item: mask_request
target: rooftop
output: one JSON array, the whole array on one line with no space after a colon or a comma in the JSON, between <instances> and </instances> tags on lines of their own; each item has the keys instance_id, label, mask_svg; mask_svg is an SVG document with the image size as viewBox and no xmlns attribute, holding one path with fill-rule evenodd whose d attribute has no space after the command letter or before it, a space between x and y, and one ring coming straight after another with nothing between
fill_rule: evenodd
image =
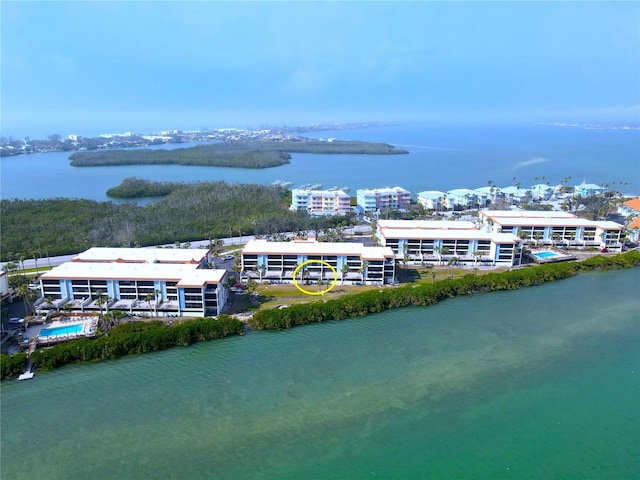
<instances>
[{"instance_id":1,"label":"rooftop","mask_svg":"<svg viewBox=\"0 0 640 480\"><path fill-rule=\"evenodd\" d=\"M162 248L125 248L93 247L75 256L71 261L74 262L98 262L105 263L109 262L134 263L199 263L208 255L209 249L184 249Z\"/></svg>"},{"instance_id":2,"label":"rooftop","mask_svg":"<svg viewBox=\"0 0 640 480\"><path fill-rule=\"evenodd\" d=\"M262 239L253 239L247 243L242 252L244 254L279 254L302 255L334 255L357 256L367 260L382 260L395 257L390 247L368 247L361 243L301 241L303 242L272 242Z\"/></svg>"}]
</instances>

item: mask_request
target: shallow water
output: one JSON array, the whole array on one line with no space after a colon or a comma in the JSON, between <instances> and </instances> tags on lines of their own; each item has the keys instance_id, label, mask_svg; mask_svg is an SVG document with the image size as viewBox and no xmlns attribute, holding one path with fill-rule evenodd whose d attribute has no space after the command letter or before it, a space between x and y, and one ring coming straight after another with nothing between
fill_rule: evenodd
<instances>
[{"instance_id":1,"label":"shallow water","mask_svg":"<svg viewBox=\"0 0 640 480\"><path fill-rule=\"evenodd\" d=\"M453 299L427 308L412 307L345 321L310 325L280 332L263 332L99 364L74 366L38 375L30 382L3 382L1 391L2 477L52 479L168 478L273 479L441 478L462 479L638 478L639 470L640 328L638 290L640 269L585 274L544 286Z\"/></svg>"}]
</instances>

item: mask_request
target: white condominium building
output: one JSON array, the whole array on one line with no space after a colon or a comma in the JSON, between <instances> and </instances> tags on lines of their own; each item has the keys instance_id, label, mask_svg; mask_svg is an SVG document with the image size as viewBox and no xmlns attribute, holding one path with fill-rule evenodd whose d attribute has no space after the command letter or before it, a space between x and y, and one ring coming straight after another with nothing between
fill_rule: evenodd
<instances>
[{"instance_id":1,"label":"white condominium building","mask_svg":"<svg viewBox=\"0 0 640 480\"><path fill-rule=\"evenodd\" d=\"M488 232L477 229L474 223L465 221L419 221L397 220L378 220L376 233L381 245L390 247L397 259L410 263L421 263L440 264L451 261L469 265L485 264L509 266L519 264L522 258L521 241L517 236L505 233Z\"/></svg>"},{"instance_id":2,"label":"white condominium building","mask_svg":"<svg viewBox=\"0 0 640 480\"><path fill-rule=\"evenodd\" d=\"M312 215L343 215L351 212L350 200L350 196L341 190L320 190L298 189L292 189L292 200L290 210L303 210Z\"/></svg>"},{"instance_id":3,"label":"white condominium building","mask_svg":"<svg viewBox=\"0 0 640 480\"><path fill-rule=\"evenodd\" d=\"M357 205L365 211L375 211L385 209L403 209L411 203L411 193L402 187L396 186L397 187L373 189L361 189L357 190Z\"/></svg>"},{"instance_id":4,"label":"white condominium building","mask_svg":"<svg viewBox=\"0 0 640 480\"><path fill-rule=\"evenodd\" d=\"M380 247L368 247L361 243L318 242L313 240L282 242L271 242L262 239L249 241L242 251L242 276L246 279L292 283L294 270L305 261L318 260L305 266L304 273L304 281L314 283L320 280L331 283L336 277L341 282L350 284L357 283L380 285L393 283L395 274L395 256L390 248ZM326 264L331 265L336 272L336 275Z\"/></svg>"},{"instance_id":5,"label":"white condominium building","mask_svg":"<svg viewBox=\"0 0 640 480\"><path fill-rule=\"evenodd\" d=\"M624 226L612 221L595 221L579 218L569 213L561 211L539 211L481 210L479 216L479 220L484 231L507 233L516 235L527 243L538 244L585 247L605 247L610 250L621 251Z\"/></svg>"},{"instance_id":6,"label":"white condominium building","mask_svg":"<svg viewBox=\"0 0 640 480\"><path fill-rule=\"evenodd\" d=\"M68 309L73 312L121 310L133 315L148 316L219 316L228 297L228 289L224 286L227 276L227 270L207 268L211 259L209 249L118 248L99 248L95 247L80 254L70 261L42 274L40 278L41 298L37 300L36 307L40 310L53 310Z\"/></svg>"}]
</instances>

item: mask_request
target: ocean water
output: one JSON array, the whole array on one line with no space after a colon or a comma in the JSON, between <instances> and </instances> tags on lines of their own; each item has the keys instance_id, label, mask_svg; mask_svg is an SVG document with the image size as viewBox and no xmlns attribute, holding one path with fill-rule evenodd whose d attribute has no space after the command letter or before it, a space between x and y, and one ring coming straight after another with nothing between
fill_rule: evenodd
<instances>
[{"instance_id":1,"label":"ocean water","mask_svg":"<svg viewBox=\"0 0 640 480\"><path fill-rule=\"evenodd\" d=\"M76 479L151 478L174 479L542 479L632 479L640 477L640 330L639 269L591 273L538 287L457 298L429 307L411 307L344 321L310 325L280 332L253 332L240 337L103 363L68 367L49 373L39 373L29 382L3 382L1 392L2 479Z\"/></svg>"},{"instance_id":2,"label":"ocean water","mask_svg":"<svg viewBox=\"0 0 640 480\"><path fill-rule=\"evenodd\" d=\"M292 187L308 184L321 184L323 188L348 187L353 196L358 188L375 188L399 185L416 194L424 190L448 190L456 188L476 188L486 186L490 179L498 188L519 183L524 187L549 182L556 186L564 177L571 176L571 184L588 183L609 184L630 195L640 195L640 130L603 130L535 125L520 126L440 127L424 124L403 124L381 127L311 133L306 136L386 142L409 150L407 155L384 156L293 154L291 164L268 169L254 170L211 167L191 167L164 165L79 168L69 166L68 153L61 152L2 158L0 162L0 185L2 198L47 198L64 197L109 200L105 192L129 176L158 181L219 181L268 184L278 180L292 182Z\"/></svg>"}]
</instances>

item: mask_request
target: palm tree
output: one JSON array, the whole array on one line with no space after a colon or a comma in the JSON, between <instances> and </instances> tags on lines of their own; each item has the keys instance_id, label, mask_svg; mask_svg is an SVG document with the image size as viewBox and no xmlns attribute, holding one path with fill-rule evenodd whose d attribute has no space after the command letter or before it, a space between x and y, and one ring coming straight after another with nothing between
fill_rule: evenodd
<instances>
[{"instance_id":1,"label":"palm tree","mask_svg":"<svg viewBox=\"0 0 640 480\"><path fill-rule=\"evenodd\" d=\"M262 283L263 276L267 268L265 264L261 263L257 266L257 268L259 276L260 283Z\"/></svg>"},{"instance_id":2,"label":"palm tree","mask_svg":"<svg viewBox=\"0 0 640 480\"><path fill-rule=\"evenodd\" d=\"M38 258L38 253L35 249L31 252L32 254L34 259L34 263L36 271L36 275L40 276L39 275L38 262L37 264Z\"/></svg>"},{"instance_id":3,"label":"palm tree","mask_svg":"<svg viewBox=\"0 0 640 480\"><path fill-rule=\"evenodd\" d=\"M155 298L155 292L153 293L148 293L145 297L145 301L148 303L150 316L153 316L153 311L151 301L152 300Z\"/></svg>"},{"instance_id":4,"label":"palm tree","mask_svg":"<svg viewBox=\"0 0 640 480\"><path fill-rule=\"evenodd\" d=\"M154 289L154 298L153 296L154 302L154 306L155 314L157 317L157 309L158 305L162 299L162 291L156 289L155 291Z\"/></svg>"},{"instance_id":5,"label":"palm tree","mask_svg":"<svg viewBox=\"0 0 640 480\"><path fill-rule=\"evenodd\" d=\"M96 297L95 304L99 306L100 312L100 316L102 316L102 306L106 303L108 298L101 289L96 292Z\"/></svg>"},{"instance_id":6,"label":"palm tree","mask_svg":"<svg viewBox=\"0 0 640 480\"><path fill-rule=\"evenodd\" d=\"M438 246L434 246L433 249L433 251L436 255L437 259L440 264L441 260L442 247Z\"/></svg>"},{"instance_id":7,"label":"palm tree","mask_svg":"<svg viewBox=\"0 0 640 480\"><path fill-rule=\"evenodd\" d=\"M445 255L449 254L450 253L450 249L447 247L442 247L441 250L442 257L442 261L446 260Z\"/></svg>"},{"instance_id":8,"label":"palm tree","mask_svg":"<svg viewBox=\"0 0 640 480\"><path fill-rule=\"evenodd\" d=\"M345 277L349 270L349 265L346 263L345 262L341 268L341 280L343 286Z\"/></svg>"},{"instance_id":9,"label":"palm tree","mask_svg":"<svg viewBox=\"0 0 640 480\"><path fill-rule=\"evenodd\" d=\"M365 280L365 274L369 264L369 262L365 260L364 262L363 260L361 267L358 271L361 275L362 281L364 284Z\"/></svg>"}]
</instances>

